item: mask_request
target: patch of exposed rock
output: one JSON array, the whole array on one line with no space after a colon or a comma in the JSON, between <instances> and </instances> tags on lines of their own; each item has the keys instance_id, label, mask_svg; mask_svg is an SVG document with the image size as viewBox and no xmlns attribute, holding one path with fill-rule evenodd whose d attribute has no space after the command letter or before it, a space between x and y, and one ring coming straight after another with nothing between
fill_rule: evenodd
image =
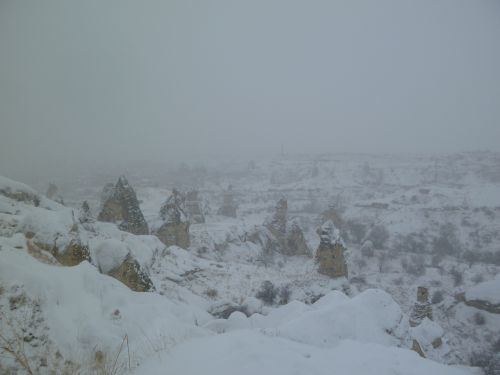
<instances>
[{"instance_id":1,"label":"patch of exposed rock","mask_svg":"<svg viewBox=\"0 0 500 375\"><path fill-rule=\"evenodd\" d=\"M111 270L108 274L118 280L124 284L132 290L138 292L145 292L154 290L154 286L152 282L147 273L142 270L140 264L129 253L121 264L121 265Z\"/></svg>"},{"instance_id":2,"label":"patch of exposed rock","mask_svg":"<svg viewBox=\"0 0 500 375\"><path fill-rule=\"evenodd\" d=\"M144 235L149 233L148 226L140 209L136 194L123 175L118 180L112 190L109 185L105 187L102 194L103 202L102 209L98 217L98 221L113 222L118 224L119 229L138 235Z\"/></svg>"},{"instance_id":3,"label":"patch of exposed rock","mask_svg":"<svg viewBox=\"0 0 500 375\"><path fill-rule=\"evenodd\" d=\"M189 231L190 223L184 209L184 204L185 200L182 194L178 191L174 189L171 196L167 200L161 208L157 222L156 228L153 228L153 234L157 236L166 246L171 246L175 245L184 248L188 248L190 244Z\"/></svg>"},{"instance_id":4,"label":"patch of exposed rock","mask_svg":"<svg viewBox=\"0 0 500 375\"><path fill-rule=\"evenodd\" d=\"M340 237L339 230L335 228L333 223L330 219L320 227L317 231L320 237L320 244L316 252L316 260L319 265L318 272L333 278L342 277L348 277L348 270L345 255L346 249Z\"/></svg>"},{"instance_id":5,"label":"patch of exposed rock","mask_svg":"<svg viewBox=\"0 0 500 375\"><path fill-rule=\"evenodd\" d=\"M40 197L34 192L26 190L16 189L12 189L9 185L4 187L0 187L0 194L10 199L32 205L36 207L40 206Z\"/></svg>"}]
</instances>

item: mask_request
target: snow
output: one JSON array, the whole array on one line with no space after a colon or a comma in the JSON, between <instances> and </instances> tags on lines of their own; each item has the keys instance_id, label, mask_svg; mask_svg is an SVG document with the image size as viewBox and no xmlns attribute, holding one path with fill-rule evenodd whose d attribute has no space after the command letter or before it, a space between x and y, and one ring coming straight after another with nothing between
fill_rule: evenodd
<instances>
[{"instance_id":1,"label":"snow","mask_svg":"<svg viewBox=\"0 0 500 375\"><path fill-rule=\"evenodd\" d=\"M500 274L498 274L493 280L480 283L477 285L467 289L465 296L467 300L480 300L489 302L492 304L500 304Z\"/></svg>"},{"instance_id":2,"label":"snow","mask_svg":"<svg viewBox=\"0 0 500 375\"><path fill-rule=\"evenodd\" d=\"M90 353L97 348L110 352L115 350L127 334L131 351L136 359L151 355L152 348L149 342L161 339L166 343L180 343L185 339L208 334L194 325L194 321L203 322L211 319L207 313L195 307L174 303L154 293L135 293L113 278L100 274L95 267L86 262L74 267L61 267L42 264L20 250L11 248L3 241L0 266L0 283L7 289L12 285L21 285L32 299L40 301L45 320L50 330L50 336L65 358L76 358L83 353Z\"/></svg>"},{"instance_id":3,"label":"snow","mask_svg":"<svg viewBox=\"0 0 500 375\"><path fill-rule=\"evenodd\" d=\"M433 341L437 339L443 337L444 333L443 329L436 323L432 321L426 317L418 326L411 328L411 333L413 338L417 340L422 347L427 347L431 346Z\"/></svg>"},{"instance_id":4,"label":"snow","mask_svg":"<svg viewBox=\"0 0 500 375\"><path fill-rule=\"evenodd\" d=\"M346 339L390 345L407 344L405 334L408 330L408 320L403 314L400 308L388 294L380 290L371 289L363 292L351 299L339 292L332 292L323 297L311 306L298 301L294 301L271 311L267 316L258 315L247 318L240 312L234 312L227 321L221 320L209 323L208 328L213 326L217 332L227 332L247 327L271 329L275 335L306 344L322 347L331 347Z\"/></svg>"},{"instance_id":5,"label":"snow","mask_svg":"<svg viewBox=\"0 0 500 375\"><path fill-rule=\"evenodd\" d=\"M73 208L55 203L23 184L1 177L0 188L36 194L41 205L16 201L0 193L0 286L6 290L0 297L0 308L19 319L21 311L9 310L9 297L22 290L40 304L50 348L78 361L98 349L114 354L126 334L129 338L133 374L319 374L328 373L365 374L473 374L473 369L452 367L443 364L468 363L471 351L488 351L491 340L500 330L500 315L480 311L486 322L483 326L473 322L478 310L457 301L454 296L465 290L467 299L483 299L500 304L500 266L481 262L466 264L459 253L447 256L434 265L432 243L444 223L453 225L463 250L475 250L479 255L498 252L500 213L500 183L493 174L500 158L495 154L464 154L432 158L359 155L296 156L259 161L251 172L234 161L213 165L207 160L207 173L196 182L205 210L206 223L190 225L191 246L186 250L174 246L167 248L154 236L138 236L120 231L115 224L95 222L74 226ZM348 262L350 279L332 279L317 273L315 258L275 256L264 260L261 246L247 241L248 233L262 225L282 195L288 199L290 216L300 225L311 250L319 246L320 211L333 204L348 227L339 228L350 255ZM151 226L158 217L158 211L173 188L192 189L190 180L164 170L153 176L143 176L141 170L132 178L145 218ZM69 268L45 265L27 255L25 232L35 232L35 241L51 244L56 240L60 249L76 235L90 250L92 262ZM157 292L140 294L132 292L116 280L102 274L118 266L127 254L131 254L149 275ZM409 327L407 317L415 303L417 286L428 285L431 297L435 291L443 292L443 301L433 305L433 321L426 319L417 327ZM388 242L369 257L360 252L362 242L371 243L367 235L355 241L348 226L350 222L365 224L368 233L375 225L384 225L390 234ZM97 208L102 180L82 177L68 182L77 185L66 203L79 208L84 198ZM271 281L277 288L290 287L290 304L267 306L254 297L265 279ZM216 215L225 185L233 184L238 207L238 218L227 218ZM399 249L398 237L416 233L427 241L424 247L413 252ZM424 274L414 275L402 269L401 261L416 256L425 264ZM230 306L243 312L235 311L226 319L216 319L208 313ZM422 359L409 350L415 338L432 361ZM463 282L455 286L451 271L456 268L463 276ZM490 163L493 177L484 175L483 163ZM444 343L437 350L431 346L437 337ZM382 255L386 255L385 267L378 267ZM311 175L311 166L317 166L318 174Z\"/></svg>"},{"instance_id":6,"label":"snow","mask_svg":"<svg viewBox=\"0 0 500 375\"><path fill-rule=\"evenodd\" d=\"M475 373L469 369L445 366L432 361L422 359L415 353L407 350L375 344L362 343L350 340L343 341L334 348L321 348L303 344L278 337L269 336L257 331L239 330L233 332L189 341L175 347L170 353L165 353L158 359L152 359L137 370L135 375L157 375L170 374L197 375L201 374L214 375L236 374L241 375L277 375L306 374L325 375L334 373L356 375L374 374L433 375L463 375Z\"/></svg>"}]
</instances>

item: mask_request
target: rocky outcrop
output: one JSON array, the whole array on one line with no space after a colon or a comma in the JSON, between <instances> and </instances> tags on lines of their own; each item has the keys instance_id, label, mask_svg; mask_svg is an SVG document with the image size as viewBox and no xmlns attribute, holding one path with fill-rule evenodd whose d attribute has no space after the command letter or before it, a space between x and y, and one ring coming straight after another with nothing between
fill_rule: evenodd
<instances>
[{"instance_id":1,"label":"rocky outcrop","mask_svg":"<svg viewBox=\"0 0 500 375\"><path fill-rule=\"evenodd\" d=\"M149 233L148 226L140 209L136 194L124 176L121 176L112 190L107 184L102 194L103 202L102 209L98 217L98 221L111 222L117 223L120 229L137 235L144 235Z\"/></svg>"},{"instance_id":2,"label":"rocky outcrop","mask_svg":"<svg viewBox=\"0 0 500 375\"><path fill-rule=\"evenodd\" d=\"M223 197L223 203L221 207L220 207L218 211L218 215L220 215L230 217L236 217L236 212L237 206L235 202L234 196L234 192L231 185L228 188L228 190L224 192Z\"/></svg>"},{"instance_id":3,"label":"rocky outcrop","mask_svg":"<svg viewBox=\"0 0 500 375\"><path fill-rule=\"evenodd\" d=\"M205 223L205 218L203 214L200 201L198 195L198 191L192 190L187 193L185 203L186 212L191 223Z\"/></svg>"},{"instance_id":4,"label":"rocky outcrop","mask_svg":"<svg viewBox=\"0 0 500 375\"><path fill-rule=\"evenodd\" d=\"M118 280L124 284L132 290L138 292L145 292L154 290L154 285L149 277L146 272L142 270L140 265L129 253L120 266L110 271L108 274Z\"/></svg>"},{"instance_id":5,"label":"rocky outcrop","mask_svg":"<svg viewBox=\"0 0 500 375\"><path fill-rule=\"evenodd\" d=\"M153 229L153 234L157 236L166 246L170 246L175 245L184 248L188 248L190 244L189 231L190 223L184 209L184 198L181 193L174 189L171 196L169 197L160 210L157 227Z\"/></svg>"},{"instance_id":6,"label":"rocky outcrop","mask_svg":"<svg viewBox=\"0 0 500 375\"><path fill-rule=\"evenodd\" d=\"M54 246L51 253L58 262L64 266L74 266L79 264L84 261L91 261L90 253L88 246L84 245L79 239L72 239L63 251L59 251Z\"/></svg>"},{"instance_id":7,"label":"rocky outcrop","mask_svg":"<svg viewBox=\"0 0 500 375\"><path fill-rule=\"evenodd\" d=\"M278 201L271 218L261 227L257 227L248 237L248 241L258 244L263 248L263 252L267 254L271 254L275 252L290 256L301 255L311 256L310 250L306 242L298 220L288 220L288 207L287 200L283 198Z\"/></svg>"},{"instance_id":8,"label":"rocky outcrop","mask_svg":"<svg viewBox=\"0 0 500 375\"><path fill-rule=\"evenodd\" d=\"M318 272L333 278L342 277L348 277L348 270L345 255L346 250L341 240L339 231L335 227L332 221L327 221L317 230L320 237L320 244L316 252L316 260L319 265Z\"/></svg>"},{"instance_id":9,"label":"rocky outcrop","mask_svg":"<svg viewBox=\"0 0 500 375\"><path fill-rule=\"evenodd\" d=\"M83 244L79 237L73 238L62 250L55 244L48 244L37 241L33 238L36 234L29 232L25 234L28 253L37 259L48 264L58 264L69 267L77 265L84 261L92 262L89 249L87 245Z\"/></svg>"},{"instance_id":10,"label":"rocky outcrop","mask_svg":"<svg viewBox=\"0 0 500 375\"><path fill-rule=\"evenodd\" d=\"M0 195L3 195L8 198L16 201L21 202L32 205L36 207L40 206L40 197L34 191L21 189L13 189L9 186L0 187Z\"/></svg>"},{"instance_id":11,"label":"rocky outcrop","mask_svg":"<svg viewBox=\"0 0 500 375\"><path fill-rule=\"evenodd\" d=\"M417 289L417 300L414 305L412 311L410 315L410 324L413 328L418 325L426 318L432 320L432 307L429 301L429 293L427 288L420 285Z\"/></svg>"}]
</instances>

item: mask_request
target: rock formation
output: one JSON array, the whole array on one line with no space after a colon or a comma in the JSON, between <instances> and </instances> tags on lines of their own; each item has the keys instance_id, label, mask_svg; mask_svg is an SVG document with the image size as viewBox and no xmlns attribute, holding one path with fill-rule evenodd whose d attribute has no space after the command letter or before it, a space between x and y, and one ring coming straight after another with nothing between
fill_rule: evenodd
<instances>
[{"instance_id":1,"label":"rock formation","mask_svg":"<svg viewBox=\"0 0 500 375\"><path fill-rule=\"evenodd\" d=\"M129 254L124 260L120 266L110 271L108 274L121 282L131 289L137 292L145 292L149 291L154 290L154 286L151 280L147 274L142 270L138 262Z\"/></svg>"},{"instance_id":2,"label":"rock formation","mask_svg":"<svg viewBox=\"0 0 500 375\"><path fill-rule=\"evenodd\" d=\"M320 244L316 252L316 259L319 264L318 272L333 278L340 277L348 277L348 271L345 256L345 252L346 250L341 240L339 231L335 227L332 221L330 219L320 227L317 231L320 237Z\"/></svg>"},{"instance_id":3,"label":"rock formation","mask_svg":"<svg viewBox=\"0 0 500 375\"><path fill-rule=\"evenodd\" d=\"M274 235L278 238L286 236L287 226L287 209L288 211L287 199L281 198L278 202L275 208L275 211L273 215L271 220L265 225L271 232Z\"/></svg>"},{"instance_id":4,"label":"rock formation","mask_svg":"<svg viewBox=\"0 0 500 375\"><path fill-rule=\"evenodd\" d=\"M79 238L73 238L63 251L58 251L57 248L53 247L51 252L54 257L58 262L64 266L74 266L79 264L84 261L91 261L90 254L88 246L84 245Z\"/></svg>"},{"instance_id":5,"label":"rock formation","mask_svg":"<svg viewBox=\"0 0 500 375\"><path fill-rule=\"evenodd\" d=\"M254 232L248 236L249 241L253 242L262 246L264 253L269 254L276 252L286 255L292 256L297 255L303 255L310 256L311 252L306 242L301 228L300 227L298 220L288 220L288 207L287 200L283 198L278 201L271 218L264 223L264 226L256 228Z\"/></svg>"},{"instance_id":6,"label":"rock formation","mask_svg":"<svg viewBox=\"0 0 500 375\"><path fill-rule=\"evenodd\" d=\"M230 217L236 217L236 212L237 206L235 202L234 195L234 193L231 184L228 188L228 190L224 192L223 199L223 203L221 207L220 207L218 211L218 215L220 215Z\"/></svg>"},{"instance_id":7,"label":"rock formation","mask_svg":"<svg viewBox=\"0 0 500 375\"><path fill-rule=\"evenodd\" d=\"M98 217L98 221L111 222L115 222L121 230L129 232L138 235L143 235L149 233L148 227L141 210L135 192L124 176L121 176L112 190L108 184L104 189L102 194L103 202L102 209Z\"/></svg>"},{"instance_id":8,"label":"rock formation","mask_svg":"<svg viewBox=\"0 0 500 375\"><path fill-rule=\"evenodd\" d=\"M432 320L432 309L431 305L429 301L429 293L426 287L419 286L417 289L417 300L414 305L412 311L410 315L410 326L414 327L420 324L426 317Z\"/></svg>"},{"instance_id":9,"label":"rock formation","mask_svg":"<svg viewBox=\"0 0 500 375\"><path fill-rule=\"evenodd\" d=\"M200 201L198 197L198 191L192 190L187 193L185 202L186 212L190 221L194 223L205 223L205 218L202 211Z\"/></svg>"},{"instance_id":10,"label":"rock formation","mask_svg":"<svg viewBox=\"0 0 500 375\"><path fill-rule=\"evenodd\" d=\"M310 256L311 254L310 250L306 242L304 235L300 226L297 220L293 220L290 224L287 230L285 245L282 252L285 255L305 255Z\"/></svg>"},{"instance_id":11,"label":"rock formation","mask_svg":"<svg viewBox=\"0 0 500 375\"><path fill-rule=\"evenodd\" d=\"M190 244L189 231L190 223L184 209L184 203L185 199L181 193L174 189L171 196L169 197L160 210L158 221L159 224L153 230L153 234L157 236L166 246L170 246L175 245L184 248L188 248Z\"/></svg>"}]
</instances>

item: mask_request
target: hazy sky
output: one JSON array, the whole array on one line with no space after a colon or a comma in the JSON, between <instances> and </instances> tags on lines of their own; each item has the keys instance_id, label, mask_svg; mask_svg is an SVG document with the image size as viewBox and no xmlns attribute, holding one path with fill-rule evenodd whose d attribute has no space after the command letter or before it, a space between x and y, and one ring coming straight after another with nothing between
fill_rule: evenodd
<instances>
[{"instance_id":1,"label":"hazy sky","mask_svg":"<svg viewBox=\"0 0 500 375\"><path fill-rule=\"evenodd\" d=\"M20 168L67 165L77 160L115 159L178 160L218 153L251 155L278 153L282 143L288 152L426 152L487 149L500 151L500 0L300 0L180 0L176 1L80 0L0 0L0 172Z\"/></svg>"}]
</instances>

